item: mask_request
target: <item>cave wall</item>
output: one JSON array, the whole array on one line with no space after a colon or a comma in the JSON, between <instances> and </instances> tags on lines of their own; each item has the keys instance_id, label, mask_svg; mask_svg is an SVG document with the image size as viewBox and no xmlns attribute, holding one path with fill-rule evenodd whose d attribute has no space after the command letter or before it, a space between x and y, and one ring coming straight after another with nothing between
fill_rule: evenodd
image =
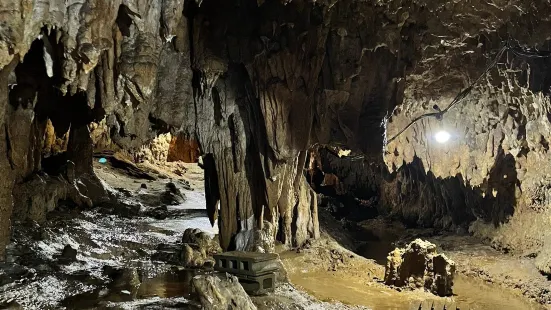
<instances>
[{"instance_id":1,"label":"cave wall","mask_svg":"<svg viewBox=\"0 0 551 310\"><path fill-rule=\"evenodd\" d=\"M496 247L522 255L540 257L545 269L549 272L549 254L544 251L551 243L549 227L549 157L550 113L550 58L527 57L507 51L495 67L473 89L467 98L444 115L443 119L427 118L414 125L386 147L384 160L390 172L397 171L401 186L394 184L383 186L384 191L398 194L405 184L426 184L417 190L423 196L428 192L445 197L458 191L461 195L439 203L412 204L408 213L422 223L422 214L432 214L428 226L453 227L459 210L469 215L466 219L472 233L489 239ZM519 2L500 3L497 7L481 4L475 5L471 16L461 14L450 23L444 22L428 30L442 43L432 42L423 51L423 60L407 76L403 103L390 117L387 126L387 137L392 137L415 117L427 112L432 112L435 104L443 110L458 93L477 78L507 40L512 44L539 50L550 50L548 35L549 20L541 17L542 12L549 9L549 4L544 1L529 5ZM451 133L450 142L443 144L437 143L433 135L442 129ZM396 212L406 208L401 203L387 199ZM438 35L455 31L462 34L455 38ZM467 9L459 3L445 5L453 6L456 12ZM447 183L455 179L458 185L451 191ZM436 183L426 180L427 175L440 180ZM405 175L413 167L419 171L415 174Z\"/></svg>"},{"instance_id":2,"label":"cave wall","mask_svg":"<svg viewBox=\"0 0 551 310\"><path fill-rule=\"evenodd\" d=\"M427 118L417 123L389 144L379 143L359 146L353 142L362 136L350 134L353 138L334 136L325 140L321 135L318 141L344 141L341 151L323 145L312 149L309 180L319 192L339 197L345 203L341 208L351 208L367 216L383 215L402 222L411 227L427 227L464 232L468 229L473 233L491 241L495 247L530 257L536 256L539 269L551 274L551 253L548 249L551 241L549 197L549 130L550 58L519 55L518 50L532 51L551 50L548 39L550 22L545 16L549 9L549 2L497 1L490 3L463 1L444 3L420 0L412 3L385 1L385 18L405 22L400 32L394 31L385 36L401 34L402 43L411 42L399 49L387 48L409 56L402 56L403 72L396 77L396 88L388 87L387 106L367 105L373 118L363 135L378 135L380 128L386 129L386 139L391 138L416 117L428 112L435 112L433 105L444 109L458 93L477 79L506 42L519 48L515 54L509 50L472 90L467 98L444 115L444 119ZM329 115L322 123L331 125L325 129L343 128L335 110L322 111L332 105L320 104L316 116ZM393 72L382 67L390 61L381 62L385 56L379 55L371 77L360 85L366 90L381 77L382 72ZM440 130L447 130L453 136L448 143L438 144L433 137ZM325 90L323 97L335 96L333 102L344 100L345 96ZM384 89L379 88L367 98L382 96ZM362 115L357 109L348 115L353 118ZM352 153L341 157L340 152L351 148ZM371 148L380 147L381 158ZM321 79L330 71L321 70ZM384 119L378 128L374 121ZM381 106L382 115L375 110ZM387 78L385 85L391 84Z\"/></svg>"},{"instance_id":3,"label":"cave wall","mask_svg":"<svg viewBox=\"0 0 551 310\"><path fill-rule=\"evenodd\" d=\"M66 188L48 199L46 211L33 212L26 201L13 214L9 202L14 195L27 197L36 174L55 171L73 152L77 135L82 142L77 148L89 151L90 136L95 147L135 151L160 133L179 132L196 140L206 161L207 207L212 221L218 218L222 245L227 249L237 231L248 228L251 216L259 229L266 220L279 228L274 237L289 245L298 245L319 235L316 197L303 177L307 149L312 143L335 141L365 150L380 143L383 131L378 124L389 108L395 106L400 87L399 80L411 55L413 41L404 43L395 33L416 31L403 18L394 15L384 16L385 5L351 1L341 3L296 1L186 1L182 0L146 1L27 1L3 1L0 5L0 66L5 77L2 93L16 99L18 92L31 97L23 99L32 103L1 107L5 123L20 118L13 129L8 127L5 134L11 135L4 153L22 152L9 167L13 174L3 196L8 202L0 215L3 229L0 248L7 242L10 219L44 218L44 213L55 207L56 201L71 191ZM91 175L87 169L92 156L86 153L83 163L75 163L66 174ZM41 79L30 83L30 89L20 81L35 75ZM373 130L379 131L373 141L361 136ZM28 61L21 61L30 54L35 55Z\"/></svg>"},{"instance_id":4,"label":"cave wall","mask_svg":"<svg viewBox=\"0 0 551 310\"><path fill-rule=\"evenodd\" d=\"M52 142L50 121L59 140L68 134L66 158L81 159L66 169L65 178L91 176L89 187L79 189L78 194L100 192L90 169L92 143L98 148L114 148L135 151L161 133L178 132L197 141L204 160L208 212L212 221L218 218L222 247L229 248L236 233L252 225L260 228L266 220L278 228L274 237L288 245L298 245L319 235L316 196L304 179L307 150L312 145L341 144L364 154L368 161L380 161L386 131L391 134L412 115L425 108L430 100L443 101L454 94L485 62L504 37L510 36L532 46L545 42L547 22L543 16L549 9L543 4L529 4L519 0L476 3L467 0L450 3L412 0L364 1L280 1L90 0L75 2L52 0L9 0L0 2L1 122L8 124L0 133L8 136L0 141L0 168L11 171L0 198L7 200L0 210L0 250L7 241L12 210L10 201L30 176L62 165L54 159L45 161L48 140ZM437 177L457 174L443 163L440 171L423 150L427 143L411 133L420 128L414 128L387 148L392 153L384 158L393 170L417 156ZM524 100L547 100L540 90L532 89L533 94L509 92L508 78L491 76L488 87L475 90L498 104L495 93L517 105L517 110L528 109ZM462 175L473 184L483 184L486 178L483 172L494 164L483 151L485 157L475 171L462 171ZM517 146L512 142L502 146L504 156ZM511 111L513 124L525 121ZM71 193L77 201L79 196L70 188L59 193ZM36 63L20 61L30 54ZM382 119L391 115L391 121L386 128ZM544 113L530 110L535 120ZM461 168L473 164L463 158ZM22 219L28 214L23 207Z\"/></svg>"}]
</instances>

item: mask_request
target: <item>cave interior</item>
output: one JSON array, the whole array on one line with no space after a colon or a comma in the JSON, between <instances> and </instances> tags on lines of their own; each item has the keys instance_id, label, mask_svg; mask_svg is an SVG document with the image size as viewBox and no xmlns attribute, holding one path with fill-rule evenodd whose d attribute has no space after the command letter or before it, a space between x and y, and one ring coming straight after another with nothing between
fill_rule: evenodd
<instances>
[{"instance_id":1,"label":"cave interior","mask_svg":"<svg viewBox=\"0 0 551 310\"><path fill-rule=\"evenodd\" d=\"M508 0L478 1L386 0L369 1L349 0L191 0L27 1L3 0L0 4L0 180L0 308L13 309L301 309L461 309L548 309L551 301L551 69L551 6L548 1ZM275 293L250 297L230 279L212 277L212 254L229 251L277 253L280 266Z\"/></svg>"}]
</instances>

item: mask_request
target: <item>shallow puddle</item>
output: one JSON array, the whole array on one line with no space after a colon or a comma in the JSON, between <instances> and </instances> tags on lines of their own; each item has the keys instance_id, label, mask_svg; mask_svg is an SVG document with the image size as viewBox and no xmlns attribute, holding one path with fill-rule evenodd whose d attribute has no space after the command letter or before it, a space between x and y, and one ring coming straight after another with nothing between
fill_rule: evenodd
<instances>
[{"instance_id":1,"label":"shallow puddle","mask_svg":"<svg viewBox=\"0 0 551 310\"><path fill-rule=\"evenodd\" d=\"M191 280L197 273L196 271L183 269L174 269L152 276L145 275L143 269L133 269L129 268L118 271L113 280L107 287L99 288L93 291L69 297L63 301L62 305L68 309L125 308L134 308L140 305L148 304L158 302L175 301L184 309L196 309L192 302L190 305L191 293Z\"/></svg>"}]
</instances>

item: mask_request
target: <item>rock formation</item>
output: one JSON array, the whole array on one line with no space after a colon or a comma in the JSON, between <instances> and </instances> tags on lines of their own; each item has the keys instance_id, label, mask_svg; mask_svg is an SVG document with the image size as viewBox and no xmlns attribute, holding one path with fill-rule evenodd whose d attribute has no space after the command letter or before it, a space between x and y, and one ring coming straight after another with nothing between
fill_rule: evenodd
<instances>
[{"instance_id":1,"label":"rock formation","mask_svg":"<svg viewBox=\"0 0 551 310\"><path fill-rule=\"evenodd\" d=\"M429 242L417 238L405 248L397 248L388 254L385 270L385 284L399 287L424 288L439 296L449 296L453 293L452 289L454 276L456 268L454 262L449 259L443 254L437 254L435 245Z\"/></svg>"},{"instance_id":2,"label":"rock formation","mask_svg":"<svg viewBox=\"0 0 551 310\"><path fill-rule=\"evenodd\" d=\"M181 161L187 163L197 163L199 159L200 153L200 148L198 142L192 138L185 137L183 134L178 134L180 135L173 136L171 141L169 147L167 155L167 161L171 162L174 161Z\"/></svg>"},{"instance_id":3,"label":"rock formation","mask_svg":"<svg viewBox=\"0 0 551 310\"><path fill-rule=\"evenodd\" d=\"M482 70L484 64L506 38L523 46L542 47L547 38L549 5L518 0L475 3L464 1L445 3L424 0L330 1L121 0L68 2L56 1L9 0L0 2L0 128L0 171L6 180L0 185L0 250L8 242L14 202L27 181L46 170L53 181L67 160L74 162L79 193L95 202L104 195L91 169L91 145L134 152L160 134L176 132L196 142L203 157L208 214L212 222L218 219L222 248L233 248L235 236L251 218L260 230L266 220L276 229L276 237L289 247L319 236L316 196L303 175L308 149L313 145L346 145L351 151L364 153L366 159L381 158L385 131L392 136L413 116L437 102L440 106ZM469 108L456 109L447 121L470 139L451 155L445 149L430 147L427 130L437 125L430 120L419 124L388 146L385 161L392 171L417 156L436 177L455 177L458 172L472 185L484 184L482 192L494 196L491 209L481 212L502 221L512 212L500 208L516 191L504 191L494 186L519 187L509 168L513 164L520 180L546 181L547 172L522 170L547 155L547 135L535 134L547 130L548 82L545 59L507 61L472 92ZM525 197L540 201L546 186L527 183L521 186ZM435 212L446 224L453 211L447 208ZM58 195L50 201L53 207L58 199L78 200L79 195ZM66 153L62 142L69 131ZM492 173L503 179L489 181ZM57 138L52 140L52 126Z\"/></svg>"},{"instance_id":4,"label":"rock formation","mask_svg":"<svg viewBox=\"0 0 551 310\"><path fill-rule=\"evenodd\" d=\"M158 246L157 251L153 256L154 260L166 261L175 264L188 268L214 267L214 262L213 255L222 252L217 238L212 238L206 233L198 229L187 228L185 231L182 238L182 244L173 245L162 244Z\"/></svg>"},{"instance_id":5,"label":"rock formation","mask_svg":"<svg viewBox=\"0 0 551 310\"><path fill-rule=\"evenodd\" d=\"M256 310L257 308L244 290L236 277L228 274L222 275L203 275L197 276L192 279L192 286L195 292L199 297L203 309L208 310L242 310Z\"/></svg>"}]
</instances>

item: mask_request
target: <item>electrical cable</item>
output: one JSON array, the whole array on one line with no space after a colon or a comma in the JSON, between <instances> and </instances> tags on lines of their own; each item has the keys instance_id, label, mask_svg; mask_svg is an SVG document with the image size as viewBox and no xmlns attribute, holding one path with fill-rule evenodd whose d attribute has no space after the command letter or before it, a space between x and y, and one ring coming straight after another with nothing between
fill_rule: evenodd
<instances>
[{"instance_id":1,"label":"electrical cable","mask_svg":"<svg viewBox=\"0 0 551 310\"><path fill-rule=\"evenodd\" d=\"M387 140L386 145L393 141L404 132L417 122L422 119L429 117L434 117L438 119L442 119L443 115L448 112L451 108L459 103L468 96L476 84L478 84L489 71L498 63L502 56L506 51L510 51L515 55L519 57L532 58L547 58L551 57L551 51L526 51L517 46L513 47L507 42L496 55L492 62L489 63L480 76L466 88L460 92L444 110L439 110L437 106L434 108L438 110L438 112L426 113L419 116L414 119L394 136Z\"/></svg>"},{"instance_id":2,"label":"electrical cable","mask_svg":"<svg viewBox=\"0 0 551 310\"><path fill-rule=\"evenodd\" d=\"M551 51L540 51L524 50L517 45L513 47L509 42L506 42L493 59L486 67L484 71L479 75L477 79L466 88L457 94L456 96L445 109L441 110L435 104L434 108L438 111L436 112L426 113L416 117L395 135L386 141L385 146L397 138L417 122L425 118L434 117L440 120L442 119L444 114L467 97L472 90L499 61L506 51L510 51L515 55L522 58L551 58ZM354 155L346 158L353 160L358 159L362 159L364 155Z\"/></svg>"},{"instance_id":3,"label":"electrical cable","mask_svg":"<svg viewBox=\"0 0 551 310\"><path fill-rule=\"evenodd\" d=\"M443 110L439 110L438 112L426 113L415 118L406 126L395 135L391 138L387 140L387 145L394 140L413 125L420 120L424 118L431 117L436 117L437 119L441 119L445 113L446 113L454 106L463 100L472 90L475 85L479 83L482 79L497 63L502 56L504 52L509 48L506 44L497 54L493 61L489 63L485 70L481 73L477 79L466 88L456 95L456 96L448 106Z\"/></svg>"}]
</instances>

